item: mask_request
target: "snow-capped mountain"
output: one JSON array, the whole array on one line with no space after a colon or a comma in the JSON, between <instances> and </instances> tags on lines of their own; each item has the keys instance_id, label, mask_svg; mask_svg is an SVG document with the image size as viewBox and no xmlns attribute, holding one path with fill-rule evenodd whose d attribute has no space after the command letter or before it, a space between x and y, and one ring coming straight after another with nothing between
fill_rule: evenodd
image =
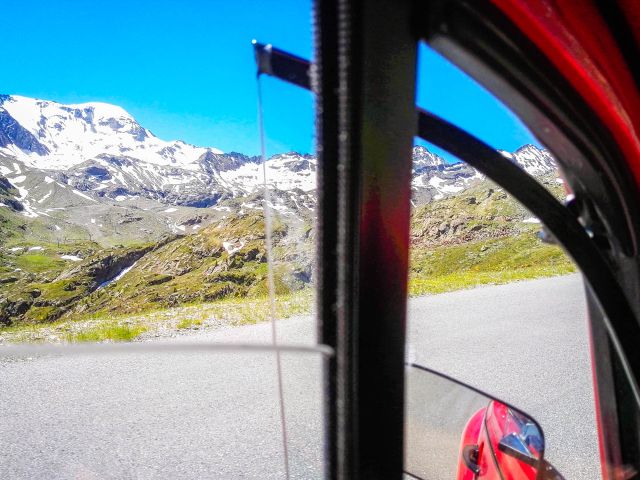
<instances>
[{"instance_id":1,"label":"snow-capped mountain","mask_svg":"<svg viewBox=\"0 0 640 480\"><path fill-rule=\"evenodd\" d=\"M58 182L98 197L106 197L120 201L129 197L141 196L172 204L202 207L214 205L222 198L248 194L262 184L262 169L257 158L233 152L226 154L215 148L198 147L179 141L168 142L157 138L120 107L97 102L70 105L18 96L1 95L0 100L0 154L11 161L0 166L2 175L21 174L25 171L45 171ZM273 156L267 163L268 177L276 188L286 190L299 189L309 191L315 188L315 160L310 156L291 153Z\"/></svg>"},{"instance_id":2,"label":"snow-capped mountain","mask_svg":"<svg viewBox=\"0 0 640 480\"><path fill-rule=\"evenodd\" d=\"M413 148L413 169L414 175L419 174L432 167L442 167L446 166L446 162L439 156L431 152L423 146L418 145Z\"/></svg>"},{"instance_id":3,"label":"snow-capped mountain","mask_svg":"<svg viewBox=\"0 0 640 480\"><path fill-rule=\"evenodd\" d=\"M499 151L502 155L511 160L521 167L531 175L537 176L549 174L553 173L557 171L557 165L554 159L548 151L540 149L533 145L528 144L521 147L512 153L504 151Z\"/></svg>"},{"instance_id":4,"label":"snow-capped mountain","mask_svg":"<svg viewBox=\"0 0 640 480\"><path fill-rule=\"evenodd\" d=\"M264 179L260 159L234 152L224 153L215 148L194 146L181 141L166 141L158 138L119 106L96 102L69 105L19 96L0 95L0 175L4 176L17 193L14 199L22 204L24 215L34 217L51 216L56 210L89 206L106 209L135 207L139 210L159 211L166 215L173 230L182 226L175 217L189 207L227 211L227 203L235 199L255 197L261 190ZM463 163L449 163L423 146L415 146L413 152L413 178L414 202L421 203L458 193L483 176ZM308 209L315 206L316 160L313 156L291 152L273 156L266 161L267 181L277 193L274 198L283 202L281 208ZM549 153L532 145L525 145L513 153L500 152L533 175L547 175L556 171L556 164ZM237 204L239 208L251 208L254 203L248 200Z\"/></svg>"},{"instance_id":5,"label":"snow-capped mountain","mask_svg":"<svg viewBox=\"0 0 640 480\"><path fill-rule=\"evenodd\" d=\"M67 169L101 156L123 156L146 163L162 166L177 166L190 170L198 170L199 159L209 152L222 154L218 149L196 147L180 141L162 141L137 123L131 115L119 106L96 102L68 105L25 97L2 95L0 99L2 130L6 132L0 139L0 144L28 166L44 169ZM15 121L15 129L6 128Z\"/></svg>"},{"instance_id":6,"label":"snow-capped mountain","mask_svg":"<svg viewBox=\"0 0 640 480\"><path fill-rule=\"evenodd\" d=\"M440 157L419 146L414 147L413 176L412 185L417 199L423 201L437 200L445 196L455 194L462 191L475 181L485 177L471 167L463 163L447 163ZM550 153L531 144L527 144L512 152L498 151L504 156L519 166L532 176L539 177L550 175L557 175L557 163ZM426 193L431 195L425 198Z\"/></svg>"}]
</instances>

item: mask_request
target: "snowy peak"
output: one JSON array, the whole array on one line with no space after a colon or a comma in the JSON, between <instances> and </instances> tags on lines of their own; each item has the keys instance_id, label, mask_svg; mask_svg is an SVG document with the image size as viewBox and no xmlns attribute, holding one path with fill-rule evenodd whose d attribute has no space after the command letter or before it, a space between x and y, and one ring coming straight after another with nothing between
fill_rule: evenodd
<instances>
[{"instance_id":1,"label":"snowy peak","mask_svg":"<svg viewBox=\"0 0 640 480\"><path fill-rule=\"evenodd\" d=\"M5 189L3 197L23 207L22 214L33 217L53 215L59 208L84 207L98 204L119 210L130 205L137 208L150 202L162 204L158 208L173 210L177 207L212 208L224 212L230 202L250 210L260 204L246 198L260 198L265 172L266 180L277 198L293 209L311 209L315 202L317 160L315 156L296 152L280 153L267 159L263 168L260 157L244 155L236 152L223 153L214 148L198 147L179 141L168 142L158 138L140 124L123 107L97 102L65 105L55 102L18 96L0 95L0 175L4 176L12 191ZM461 192L485 177L465 163L450 163L423 146L415 146L412 151L413 161L412 187L414 204L425 203ZM548 152L531 145L525 145L512 153L500 152L534 176L554 174L557 169L555 161Z\"/></svg>"},{"instance_id":2,"label":"snowy peak","mask_svg":"<svg viewBox=\"0 0 640 480\"><path fill-rule=\"evenodd\" d=\"M304 192L309 192L316 189L316 158L310 155L293 152L274 155L265 162L267 182L275 189L286 191L297 190ZM232 190L246 193L250 193L261 187L264 181L263 170L259 157L252 157L251 161L245 162L234 169L225 170L220 172L220 176Z\"/></svg>"},{"instance_id":3,"label":"snowy peak","mask_svg":"<svg viewBox=\"0 0 640 480\"><path fill-rule=\"evenodd\" d=\"M0 148L10 149L11 147L15 147L24 152L33 153L40 155L45 155L49 153L48 149L38 141L36 137L28 130L23 127L2 105L11 101L11 97L4 95L0 95Z\"/></svg>"},{"instance_id":4,"label":"snowy peak","mask_svg":"<svg viewBox=\"0 0 640 480\"><path fill-rule=\"evenodd\" d=\"M0 140L0 148L32 167L63 170L104 155L117 156L121 155L156 165L173 165L193 170L197 169L198 159L208 152L222 154L218 149L197 147L178 141L168 142L157 138L148 130L144 128L127 112L119 106L97 102L64 105L55 102L19 96L1 95L0 100L0 126L5 134ZM14 132L10 137L6 132Z\"/></svg>"},{"instance_id":5,"label":"snowy peak","mask_svg":"<svg viewBox=\"0 0 640 480\"><path fill-rule=\"evenodd\" d=\"M557 171L557 165L555 160L548 151L539 148L530 144L528 144L521 147L512 153L504 151L499 151L502 155L511 160L517 164L531 175L546 175Z\"/></svg>"},{"instance_id":6,"label":"snowy peak","mask_svg":"<svg viewBox=\"0 0 640 480\"><path fill-rule=\"evenodd\" d=\"M423 146L413 146L413 168L415 173L420 173L426 169L424 168L437 167L442 167L446 165L445 161L439 156L431 152Z\"/></svg>"}]
</instances>

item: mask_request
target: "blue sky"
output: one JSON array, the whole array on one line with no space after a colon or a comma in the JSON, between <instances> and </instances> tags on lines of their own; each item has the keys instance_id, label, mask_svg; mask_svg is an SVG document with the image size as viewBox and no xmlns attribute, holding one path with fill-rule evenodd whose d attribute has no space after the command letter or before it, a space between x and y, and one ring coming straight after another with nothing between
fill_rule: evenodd
<instances>
[{"instance_id":1,"label":"blue sky","mask_svg":"<svg viewBox=\"0 0 640 480\"><path fill-rule=\"evenodd\" d=\"M3 0L3 56L0 93L17 94L68 103L101 101L118 104L127 110L143 125L165 140L180 139L193 144L252 154L259 152L255 69L250 41L254 38L307 58L311 57L311 1L190 1L166 0L142 1ZM435 53L422 47L419 74L418 103L466 128L497 148L513 150L534 140L516 119L489 94ZM311 94L273 79L264 79L265 124L269 154L285 150L313 151L313 99Z\"/></svg>"}]
</instances>

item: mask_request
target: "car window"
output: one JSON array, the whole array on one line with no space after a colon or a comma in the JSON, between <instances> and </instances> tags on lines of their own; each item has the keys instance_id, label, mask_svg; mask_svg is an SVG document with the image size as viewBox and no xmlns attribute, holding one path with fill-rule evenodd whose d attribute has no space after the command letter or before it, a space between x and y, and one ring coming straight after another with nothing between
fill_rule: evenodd
<instances>
[{"instance_id":1,"label":"car window","mask_svg":"<svg viewBox=\"0 0 640 480\"><path fill-rule=\"evenodd\" d=\"M407 362L443 373L522 409L538 421L545 434L545 458L566 478L600 478L600 472L584 286L578 269L560 247L549 243L540 221L503 190L468 165L420 140L413 149L413 187L407 345ZM495 99L431 50L422 49L420 71L427 75L440 63L446 67L437 70L443 78L420 78L419 98L437 109L448 102L469 103L468 114L457 118L464 127L490 138L482 138L535 178L562 202L567 193L555 159ZM457 462L437 460L443 458L460 458L465 423L470 417L454 422L460 412L450 397L418 388L420 376L410 368L407 373L406 471L421 478L451 478L459 475ZM422 410L430 404L440 405L439 415L428 419ZM580 438L578 451L566 448L570 439ZM459 86L459 90L443 88L446 84ZM451 418L450 425L440 417Z\"/></svg>"},{"instance_id":2,"label":"car window","mask_svg":"<svg viewBox=\"0 0 640 480\"><path fill-rule=\"evenodd\" d=\"M255 4L248 14L244 6L142 2L133 6L119 2L103 6L51 5L35 0L13 5L9 30L37 39L23 44L23 55L51 59L51 65L19 64L0 96L0 418L0 478L320 478L324 477L323 369L331 351L317 346L313 308L315 301L316 164L312 94L264 77L257 83L250 39L264 34L307 56L311 45L310 2L291 3L289 12L296 21L279 22L269 5ZM112 32L77 44L78 30L66 26L90 24L98 31Z\"/></svg>"}]
</instances>

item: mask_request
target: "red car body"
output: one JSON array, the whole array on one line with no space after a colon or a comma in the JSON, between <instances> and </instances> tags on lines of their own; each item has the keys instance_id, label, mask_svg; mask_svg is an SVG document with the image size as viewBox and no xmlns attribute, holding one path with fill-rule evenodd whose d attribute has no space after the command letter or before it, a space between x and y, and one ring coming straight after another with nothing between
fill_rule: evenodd
<instances>
[{"instance_id":1,"label":"red car body","mask_svg":"<svg viewBox=\"0 0 640 480\"><path fill-rule=\"evenodd\" d=\"M632 72L604 19L596 1L588 0L491 0L543 52L610 129L625 157L639 187L640 185L640 138L638 134L640 127L640 94ZM615 3L633 35L636 46L640 44L640 3L632 0L622 0Z\"/></svg>"},{"instance_id":2,"label":"red car body","mask_svg":"<svg viewBox=\"0 0 640 480\"><path fill-rule=\"evenodd\" d=\"M533 458L542 458L542 436L537 426L521 414L513 410L506 405L495 400L491 400L487 406L477 411L468 422L462 434L457 475L457 480L473 480L477 479L498 480L535 480L538 472L535 463L506 453L500 445L503 440L509 438L517 442L525 449L531 453Z\"/></svg>"}]
</instances>

